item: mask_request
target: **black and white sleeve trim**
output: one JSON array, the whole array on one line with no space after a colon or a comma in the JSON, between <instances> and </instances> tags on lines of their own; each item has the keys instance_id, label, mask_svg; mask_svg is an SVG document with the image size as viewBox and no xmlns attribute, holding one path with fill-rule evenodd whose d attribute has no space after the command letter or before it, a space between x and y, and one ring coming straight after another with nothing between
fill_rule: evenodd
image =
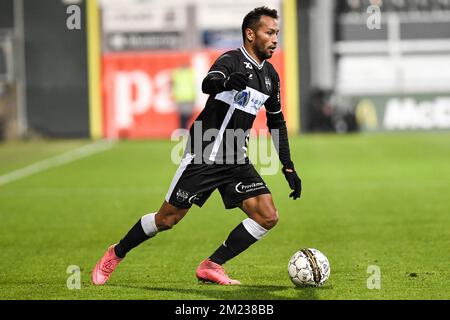
<instances>
[{"instance_id":1,"label":"black and white sleeve trim","mask_svg":"<svg viewBox=\"0 0 450 320\"><path fill-rule=\"evenodd\" d=\"M271 114L273 115L278 114L282 112L281 108L280 110L279 110L275 112L271 112L266 110L266 113Z\"/></svg>"},{"instance_id":2,"label":"black and white sleeve trim","mask_svg":"<svg viewBox=\"0 0 450 320\"><path fill-rule=\"evenodd\" d=\"M226 77L225 73L224 73L220 71L212 71L207 74L209 75L214 73L218 73L222 75L223 75L224 78L226 78Z\"/></svg>"}]
</instances>

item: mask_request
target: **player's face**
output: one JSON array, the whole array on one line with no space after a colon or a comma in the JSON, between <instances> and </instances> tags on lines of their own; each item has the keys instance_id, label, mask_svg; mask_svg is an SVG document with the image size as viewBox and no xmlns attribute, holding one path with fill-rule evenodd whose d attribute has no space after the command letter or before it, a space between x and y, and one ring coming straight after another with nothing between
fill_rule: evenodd
<instances>
[{"instance_id":1,"label":"player's face","mask_svg":"<svg viewBox=\"0 0 450 320\"><path fill-rule=\"evenodd\" d=\"M278 42L278 32L279 34L278 20L267 16L262 16L260 19L260 23L258 28L255 34L255 40L253 43L253 47L254 51L258 56L261 60L270 59L272 56L277 46Z\"/></svg>"}]
</instances>

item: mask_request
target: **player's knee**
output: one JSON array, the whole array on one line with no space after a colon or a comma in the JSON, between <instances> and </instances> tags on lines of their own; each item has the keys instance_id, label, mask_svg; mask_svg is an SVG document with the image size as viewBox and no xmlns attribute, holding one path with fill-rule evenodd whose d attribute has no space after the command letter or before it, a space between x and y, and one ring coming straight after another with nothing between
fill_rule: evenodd
<instances>
[{"instance_id":1,"label":"player's knee","mask_svg":"<svg viewBox=\"0 0 450 320\"><path fill-rule=\"evenodd\" d=\"M163 217L158 225L158 229L159 231L163 231L168 230L173 228L173 227L177 222L176 220L171 217Z\"/></svg>"},{"instance_id":2,"label":"player's knee","mask_svg":"<svg viewBox=\"0 0 450 320\"><path fill-rule=\"evenodd\" d=\"M262 223L262 227L268 230L269 230L273 228L277 225L279 218L278 213L276 209L270 209L269 212L266 212L263 219Z\"/></svg>"},{"instance_id":3,"label":"player's knee","mask_svg":"<svg viewBox=\"0 0 450 320\"><path fill-rule=\"evenodd\" d=\"M159 231L163 231L172 229L181 219L182 218L180 215L174 214L172 215L160 215L162 216L158 219L157 220L157 227Z\"/></svg>"}]
</instances>

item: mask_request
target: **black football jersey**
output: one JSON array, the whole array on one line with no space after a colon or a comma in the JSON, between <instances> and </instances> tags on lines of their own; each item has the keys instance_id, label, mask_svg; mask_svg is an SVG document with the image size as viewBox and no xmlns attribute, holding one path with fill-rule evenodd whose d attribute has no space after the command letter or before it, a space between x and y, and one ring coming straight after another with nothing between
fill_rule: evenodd
<instances>
[{"instance_id":1,"label":"black football jersey","mask_svg":"<svg viewBox=\"0 0 450 320\"><path fill-rule=\"evenodd\" d=\"M225 91L210 95L204 108L194 122L190 129L190 135L186 151L194 155L198 162L202 158L202 163L248 163L247 147L250 131L256 116L264 105L266 112L272 114L281 113L280 92L280 82L278 74L272 65L268 61L264 61L260 64L252 58L245 48L228 51L220 56L211 67L205 80L208 81L208 76L228 78L231 73L240 72L247 75L249 79L246 89L239 92L235 90Z\"/></svg>"}]
</instances>

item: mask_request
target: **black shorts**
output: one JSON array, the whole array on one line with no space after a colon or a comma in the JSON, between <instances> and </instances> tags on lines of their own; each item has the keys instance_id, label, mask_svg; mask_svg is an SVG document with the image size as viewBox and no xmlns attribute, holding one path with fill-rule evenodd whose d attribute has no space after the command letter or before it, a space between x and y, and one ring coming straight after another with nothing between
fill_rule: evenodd
<instances>
[{"instance_id":1,"label":"black shorts","mask_svg":"<svg viewBox=\"0 0 450 320\"><path fill-rule=\"evenodd\" d=\"M165 200L172 205L179 208L189 208L195 204L201 207L216 188L219 190L226 209L231 209L237 207L243 200L263 194L271 193L265 183L252 164L197 164L193 163L193 158L188 155L182 161L173 179Z\"/></svg>"}]
</instances>

